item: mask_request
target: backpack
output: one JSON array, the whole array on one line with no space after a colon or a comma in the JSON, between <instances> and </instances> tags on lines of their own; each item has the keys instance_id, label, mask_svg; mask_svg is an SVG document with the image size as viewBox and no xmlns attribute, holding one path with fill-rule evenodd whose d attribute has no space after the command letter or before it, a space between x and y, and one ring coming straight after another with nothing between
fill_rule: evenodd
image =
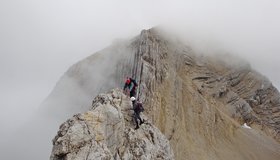
<instances>
[{"instance_id":1,"label":"backpack","mask_svg":"<svg viewBox=\"0 0 280 160\"><path fill-rule=\"evenodd\" d=\"M137 104L136 108L137 106L137 110L139 110L141 112L145 111L144 110L144 108L141 102L137 102L136 106Z\"/></svg>"}]
</instances>

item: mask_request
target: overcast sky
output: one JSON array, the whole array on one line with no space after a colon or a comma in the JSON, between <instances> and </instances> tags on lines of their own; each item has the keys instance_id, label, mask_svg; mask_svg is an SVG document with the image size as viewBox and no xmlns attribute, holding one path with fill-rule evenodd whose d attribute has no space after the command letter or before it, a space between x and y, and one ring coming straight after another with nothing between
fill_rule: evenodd
<instances>
[{"instance_id":1,"label":"overcast sky","mask_svg":"<svg viewBox=\"0 0 280 160\"><path fill-rule=\"evenodd\" d=\"M143 0L139 1L128 0L29 0L0 0L0 93L1 98L0 105L0 125L5 129L13 130L26 120L49 93L62 75L71 65L83 58L111 44L114 39L131 37L139 34L142 29L147 29L159 25L168 25L173 29L182 31L182 35L189 36L194 42L203 46L213 45L245 58L251 63L254 68L266 76L280 89L280 83L279 64L280 56L280 0L274 0L176 0ZM9 117L9 123L6 122ZM12 114L14 118L10 118Z\"/></svg>"}]
</instances>

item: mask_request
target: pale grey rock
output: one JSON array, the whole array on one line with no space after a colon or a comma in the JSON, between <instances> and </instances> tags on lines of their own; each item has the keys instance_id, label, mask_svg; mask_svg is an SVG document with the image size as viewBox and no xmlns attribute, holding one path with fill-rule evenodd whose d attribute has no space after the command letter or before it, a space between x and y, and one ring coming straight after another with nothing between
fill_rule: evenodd
<instances>
[{"instance_id":1,"label":"pale grey rock","mask_svg":"<svg viewBox=\"0 0 280 160\"><path fill-rule=\"evenodd\" d=\"M57 135L53 140L53 149L50 160L74 160L119 159L139 159L143 160L156 159L174 159L173 152L168 141L164 135L146 119L146 122L140 126L139 130L134 130L135 125L133 123L132 115L133 113L131 109L132 105L128 97L123 94L121 90L116 89L107 94L100 94L93 100L92 109L84 113L76 115L61 125Z\"/></svg>"}]
</instances>

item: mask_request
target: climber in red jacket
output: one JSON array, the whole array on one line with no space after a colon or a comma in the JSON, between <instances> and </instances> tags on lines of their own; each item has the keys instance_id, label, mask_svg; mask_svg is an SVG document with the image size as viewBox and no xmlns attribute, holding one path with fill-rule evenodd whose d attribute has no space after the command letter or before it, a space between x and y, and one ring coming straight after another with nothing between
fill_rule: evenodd
<instances>
[{"instance_id":1,"label":"climber in red jacket","mask_svg":"<svg viewBox=\"0 0 280 160\"><path fill-rule=\"evenodd\" d=\"M136 88L134 87L139 85L137 83L133 78L127 77L126 81L125 82L125 86L124 84L123 90L126 95L131 95L131 90Z\"/></svg>"}]
</instances>

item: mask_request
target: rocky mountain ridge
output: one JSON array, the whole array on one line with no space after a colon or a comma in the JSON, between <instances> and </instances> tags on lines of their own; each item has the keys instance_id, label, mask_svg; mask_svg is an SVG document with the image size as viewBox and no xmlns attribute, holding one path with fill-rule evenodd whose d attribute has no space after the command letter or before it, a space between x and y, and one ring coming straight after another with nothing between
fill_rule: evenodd
<instances>
[{"instance_id":1,"label":"rocky mountain ridge","mask_svg":"<svg viewBox=\"0 0 280 160\"><path fill-rule=\"evenodd\" d=\"M93 101L92 109L82 114L78 114L61 125L57 135L53 140L53 150L50 160L79 160L116 159L122 159L126 160L135 159L174 159L174 155L168 140L166 138L155 126L148 122L142 124L140 129L134 130L132 105L131 100L118 89L114 90L107 94L99 94Z\"/></svg>"},{"instance_id":2,"label":"rocky mountain ridge","mask_svg":"<svg viewBox=\"0 0 280 160\"><path fill-rule=\"evenodd\" d=\"M252 69L247 63L237 60L226 61L230 56L209 56L197 54L188 46L175 39L170 39L158 29L142 30L140 35L131 40L106 49L74 65L66 74L58 84L58 89L52 95L59 97L61 89L68 90L73 86L79 87L79 92L71 92L71 94L64 94L65 99L72 108L78 107L90 102L91 96L97 95L97 91L102 92L113 88L122 86L123 78L130 75L139 82L138 96L145 106L147 116L151 121L167 138L174 152L174 159L279 159L280 155L280 124L280 95L276 88L263 76ZM245 122L252 127L252 130L247 130L240 127ZM54 106L68 106L60 102ZM70 81L74 83L64 83Z\"/></svg>"}]
</instances>

